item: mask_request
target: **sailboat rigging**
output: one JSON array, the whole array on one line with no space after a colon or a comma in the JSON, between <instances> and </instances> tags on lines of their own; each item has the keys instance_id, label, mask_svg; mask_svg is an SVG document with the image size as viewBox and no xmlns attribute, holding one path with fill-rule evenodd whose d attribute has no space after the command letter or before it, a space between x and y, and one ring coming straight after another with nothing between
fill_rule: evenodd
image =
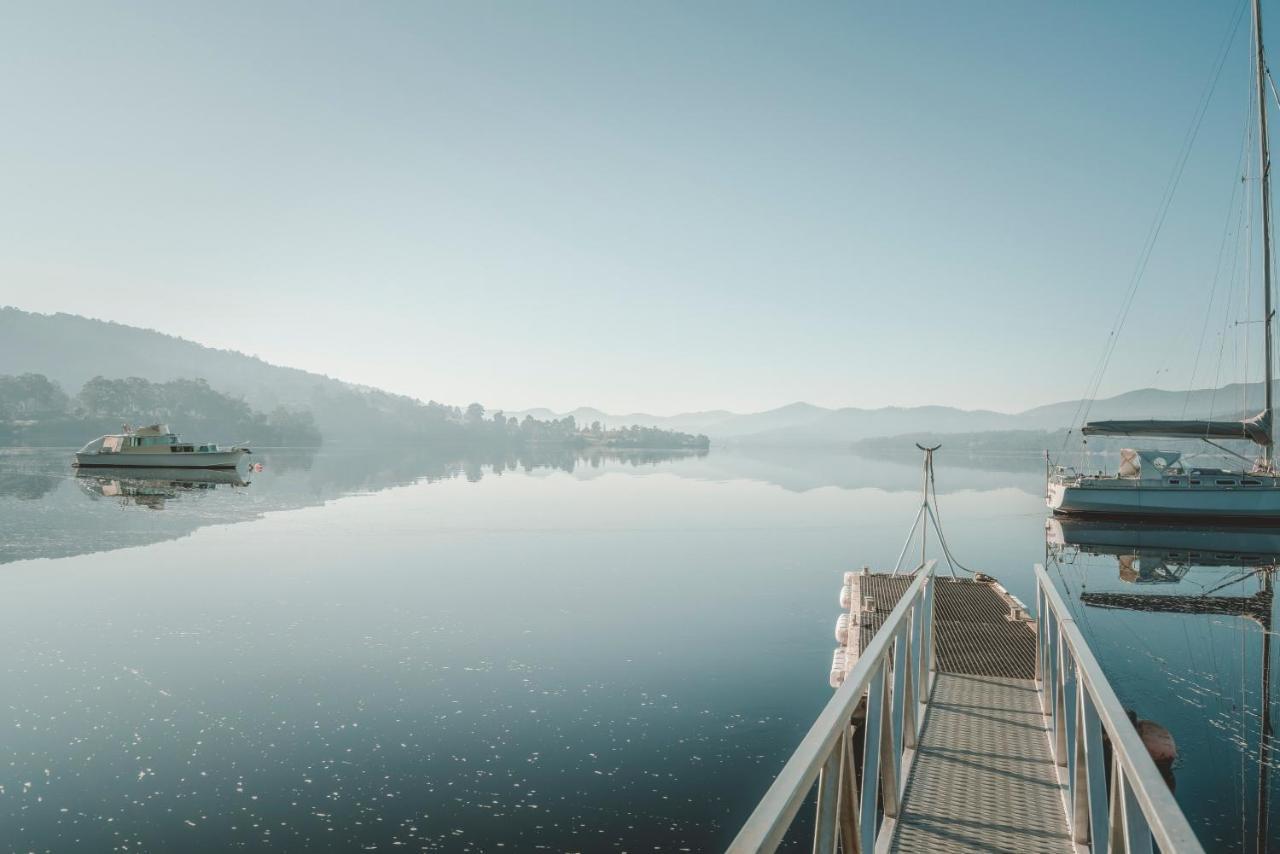
<instances>
[{"instance_id":1,"label":"sailboat rigging","mask_svg":"<svg viewBox=\"0 0 1280 854\"><path fill-rule=\"evenodd\" d=\"M1120 436L1200 439L1212 445L1225 440L1249 441L1260 448L1261 454L1248 470L1236 471L1184 465L1179 451L1129 450L1122 452L1122 464L1116 476L1081 474L1061 465L1049 474L1046 501L1055 514L1159 518L1280 519L1280 475L1274 459L1273 353L1272 256L1270 169L1266 98L1267 74L1263 41L1260 0L1253 0L1253 45L1260 170L1263 279L1264 375L1264 408L1259 414L1239 420L1110 420L1085 423L1081 432L1086 436Z\"/></svg>"}]
</instances>

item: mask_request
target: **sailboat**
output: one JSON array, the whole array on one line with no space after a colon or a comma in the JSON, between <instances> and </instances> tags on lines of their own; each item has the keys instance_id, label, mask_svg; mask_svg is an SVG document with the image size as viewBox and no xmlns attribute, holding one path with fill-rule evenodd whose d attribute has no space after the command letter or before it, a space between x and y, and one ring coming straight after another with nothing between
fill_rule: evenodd
<instances>
[{"instance_id":1,"label":"sailboat","mask_svg":"<svg viewBox=\"0 0 1280 854\"><path fill-rule=\"evenodd\" d=\"M1055 514L1160 519L1280 520L1280 474L1273 458L1273 334L1271 209L1266 97L1266 71L1262 36L1260 0L1253 0L1253 40L1256 64L1257 109L1260 156L1264 310L1265 372L1264 410L1251 418L1239 420L1112 420L1085 423L1083 435L1199 439L1219 448L1218 441L1244 440L1261 447L1261 456L1246 470L1235 471L1186 465L1177 451L1124 449L1117 476L1081 474L1060 465L1048 475L1046 502Z\"/></svg>"}]
</instances>

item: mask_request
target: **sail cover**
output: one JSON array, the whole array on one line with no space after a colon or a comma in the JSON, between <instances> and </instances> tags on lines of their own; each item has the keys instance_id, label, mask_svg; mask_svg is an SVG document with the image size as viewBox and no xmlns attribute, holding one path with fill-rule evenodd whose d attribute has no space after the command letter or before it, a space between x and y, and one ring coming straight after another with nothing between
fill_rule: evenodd
<instances>
[{"instance_id":1,"label":"sail cover","mask_svg":"<svg viewBox=\"0 0 1280 854\"><path fill-rule=\"evenodd\" d=\"M1171 438L1201 438L1215 440L1248 440L1263 446L1271 444L1270 419L1265 412L1243 421L1200 420L1118 420L1091 422L1085 424L1082 431L1085 435L1118 436L1147 436Z\"/></svg>"}]
</instances>

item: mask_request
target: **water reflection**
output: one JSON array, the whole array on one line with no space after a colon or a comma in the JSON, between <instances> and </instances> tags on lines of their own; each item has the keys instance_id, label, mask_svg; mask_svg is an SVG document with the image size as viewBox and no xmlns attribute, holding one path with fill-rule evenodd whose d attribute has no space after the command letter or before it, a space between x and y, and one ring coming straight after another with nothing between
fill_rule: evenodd
<instances>
[{"instance_id":1,"label":"water reflection","mask_svg":"<svg viewBox=\"0 0 1280 854\"><path fill-rule=\"evenodd\" d=\"M250 484L251 470L246 466L239 469L227 470L174 469L160 468L141 470L133 468L96 467L92 469L78 469L75 473L77 485L92 499L116 499L123 506L135 506L153 510L164 510L166 502L188 495L206 493L221 487L246 487Z\"/></svg>"},{"instance_id":2,"label":"water reflection","mask_svg":"<svg viewBox=\"0 0 1280 854\"><path fill-rule=\"evenodd\" d=\"M535 449L527 453L464 457L409 447L390 450L356 449L321 451L313 449L271 449L255 453L256 467L243 464L235 470L110 468L75 469L69 465L69 452L59 449L16 449L0 452L0 564L34 558L57 558L173 540L209 525L253 521L267 513L313 506L347 495L366 494L415 483L461 478L471 482L513 471L601 472L613 465L637 469L706 456L706 452L627 451L623 452ZM148 520L129 513L103 513L105 509L163 511Z\"/></svg>"},{"instance_id":3,"label":"water reflection","mask_svg":"<svg viewBox=\"0 0 1280 854\"><path fill-rule=\"evenodd\" d=\"M546 453L457 459L409 448L331 449L254 453L265 465L248 486L178 489L158 513L124 495L88 495L64 451L0 451L0 634L0 688L8 737L0 754L0 822L19 850L169 849L255 847L342 851L394 847L488 850L722 850L827 701L834 585L846 567L891 565L919 500L920 458L866 460L845 451L714 451L704 455ZM1139 586L1120 577L1119 555L1159 545L1144 534L1071 530L1056 568L1084 631L1127 707L1172 729L1182 750L1177 794L1211 850L1251 851L1259 766L1260 626L1248 618L1136 611L1088 605L1085 596L1108 591L1200 595L1246 567L1189 568L1179 581ZM1001 457L1009 471L952 464L942 451L938 477L948 537L965 562L989 570L1025 601L1033 601L1032 564L1044 548L1043 462L1035 455ZM1163 543L1170 565L1187 563L1198 542ZM1252 596L1257 581L1238 581L1209 597Z\"/></svg>"},{"instance_id":4,"label":"water reflection","mask_svg":"<svg viewBox=\"0 0 1280 854\"><path fill-rule=\"evenodd\" d=\"M1079 553L1094 556L1112 556L1119 562L1119 580L1132 583L1175 583L1182 580L1193 567L1243 567L1248 568L1275 567L1280 559L1280 529L1258 527L1197 527L1165 525L1140 525L1101 521L1050 518L1046 525L1046 543L1060 560L1073 562Z\"/></svg>"},{"instance_id":5,"label":"water reflection","mask_svg":"<svg viewBox=\"0 0 1280 854\"><path fill-rule=\"evenodd\" d=\"M1171 731L1180 749L1178 797L1209 850L1263 852L1274 848L1270 825L1277 772L1271 719L1275 709L1272 642L1275 622L1274 574L1280 563L1280 529L1257 527L1169 526L1050 518L1046 525L1046 560L1066 590L1075 618L1124 702L1140 716L1153 718Z\"/></svg>"}]
</instances>

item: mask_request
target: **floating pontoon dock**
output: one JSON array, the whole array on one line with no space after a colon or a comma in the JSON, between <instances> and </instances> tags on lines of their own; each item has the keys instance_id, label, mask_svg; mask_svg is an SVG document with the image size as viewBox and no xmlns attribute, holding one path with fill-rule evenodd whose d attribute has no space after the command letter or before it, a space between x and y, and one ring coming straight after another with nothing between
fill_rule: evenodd
<instances>
[{"instance_id":1,"label":"floating pontoon dock","mask_svg":"<svg viewBox=\"0 0 1280 854\"><path fill-rule=\"evenodd\" d=\"M992 579L959 580L936 577L931 561L907 576L865 572L850 575L849 616L842 619L847 636L837 691L731 844L730 852L773 852L785 839L800 808L816 802L813 852L1064 852L1203 852L1198 841L1042 566L1036 566L1038 626L1020 603Z\"/></svg>"}]
</instances>

